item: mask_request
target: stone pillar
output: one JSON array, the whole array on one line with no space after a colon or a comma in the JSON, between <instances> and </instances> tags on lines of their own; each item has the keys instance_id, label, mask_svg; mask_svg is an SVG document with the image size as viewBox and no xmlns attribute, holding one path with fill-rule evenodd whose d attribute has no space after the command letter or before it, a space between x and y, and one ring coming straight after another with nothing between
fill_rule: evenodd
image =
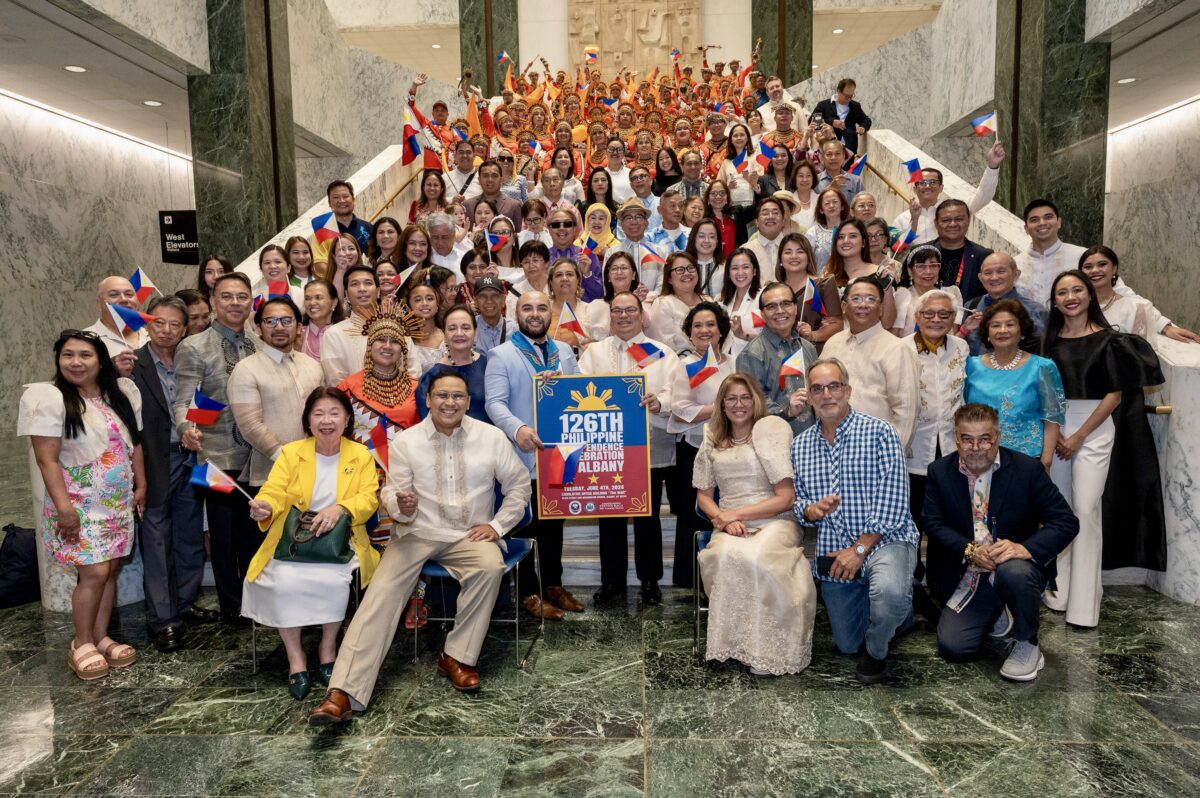
<instances>
[{"instance_id":1,"label":"stone pillar","mask_svg":"<svg viewBox=\"0 0 1200 798\"><path fill-rule=\"evenodd\" d=\"M519 62L518 0L459 0L460 59L463 70L471 69L473 76L470 82L484 90L487 96L494 96L500 93L508 64L497 65L496 55L506 50L515 63L514 74L525 65Z\"/></svg>"},{"instance_id":2,"label":"stone pillar","mask_svg":"<svg viewBox=\"0 0 1200 798\"><path fill-rule=\"evenodd\" d=\"M1063 219L1062 239L1085 246L1103 241L1110 49L1108 42L1085 43L1086 0L997 0L995 95L1000 137L1010 152L1002 168L996 200L1018 215L1029 200L1045 196L1059 206Z\"/></svg>"},{"instance_id":3,"label":"stone pillar","mask_svg":"<svg viewBox=\"0 0 1200 798\"><path fill-rule=\"evenodd\" d=\"M206 0L211 74L188 76L189 109L198 228L201 253L221 252L237 263L298 216L286 0Z\"/></svg>"},{"instance_id":4,"label":"stone pillar","mask_svg":"<svg viewBox=\"0 0 1200 798\"><path fill-rule=\"evenodd\" d=\"M752 0L752 32L754 40L762 39L761 56L758 69L767 76L778 75L783 81L785 87L789 87L812 77L813 49L813 0Z\"/></svg>"}]
</instances>

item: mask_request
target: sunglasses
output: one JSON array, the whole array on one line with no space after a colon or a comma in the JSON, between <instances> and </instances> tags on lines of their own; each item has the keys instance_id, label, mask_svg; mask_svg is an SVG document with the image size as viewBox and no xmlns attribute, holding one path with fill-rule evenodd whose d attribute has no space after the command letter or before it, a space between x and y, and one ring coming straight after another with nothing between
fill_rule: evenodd
<instances>
[{"instance_id":1,"label":"sunglasses","mask_svg":"<svg viewBox=\"0 0 1200 798\"><path fill-rule=\"evenodd\" d=\"M575 226L573 222L557 221L549 223L548 227L552 229L567 229L572 228Z\"/></svg>"}]
</instances>

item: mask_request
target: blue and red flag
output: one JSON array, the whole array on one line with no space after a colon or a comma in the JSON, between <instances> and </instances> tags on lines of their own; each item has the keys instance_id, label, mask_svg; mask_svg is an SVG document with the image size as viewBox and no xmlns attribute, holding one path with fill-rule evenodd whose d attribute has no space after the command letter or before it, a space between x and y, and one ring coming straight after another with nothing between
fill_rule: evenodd
<instances>
[{"instance_id":1,"label":"blue and red flag","mask_svg":"<svg viewBox=\"0 0 1200 798\"><path fill-rule=\"evenodd\" d=\"M780 390L785 390L785 380L787 376L805 375L805 366L802 349L797 349L793 354L783 361L780 368L779 377L779 382Z\"/></svg>"},{"instance_id":2,"label":"blue and red flag","mask_svg":"<svg viewBox=\"0 0 1200 798\"><path fill-rule=\"evenodd\" d=\"M749 160L747 156L747 150L743 149L736 157L732 159L731 163L737 173L740 174L744 172L749 166Z\"/></svg>"},{"instance_id":3,"label":"blue and red flag","mask_svg":"<svg viewBox=\"0 0 1200 798\"><path fill-rule=\"evenodd\" d=\"M760 141L759 146L759 151L756 156L758 163L765 169L769 168L772 160L776 154L776 150Z\"/></svg>"},{"instance_id":4,"label":"blue and red flag","mask_svg":"<svg viewBox=\"0 0 1200 798\"><path fill-rule=\"evenodd\" d=\"M422 152L422 148L417 138L418 130L414 127L410 107L405 105L402 140L403 144L402 165L411 164Z\"/></svg>"},{"instance_id":5,"label":"blue and red flag","mask_svg":"<svg viewBox=\"0 0 1200 798\"><path fill-rule=\"evenodd\" d=\"M260 306L265 302L271 299L282 297L290 297L289 286L288 282L284 281L269 281L267 285L267 296L259 295L253 298L253 308L256 312Z\"/></svg>"},{"instance_id":6,"label":"blue and red flag","mask_svg":"<svg viewBox=\"0 0 1200 798\"><path fill-rule=\"evenodd\" d=\"M560 487L573 484L582 454L587 444L557 444L550 455L548 480L551 486Z\"/></svg>"},{"instance_id":7,"label":"blue and red flag","mask_svg":"<svg viewBox=\"0 0 1200 798\"><path fill-rule=\"evenodd\" d=\"M991 133L997 133L997 119L995 111L973 118L970 122L976 136L985 136Z\"/></svg>"},{"instance_id":8,"label":"blue and red flag","mask_svg":"<svg viewBox=\"0 0 1200 798\"><path fill-rule=\"evenodd\" d=\"M916 183L921 179L922 169L917 158L912 160L904 161L903 164L909 175L908 180L909 183Z\"/></svg>"},{"instance_id":9,"label":"blue and red flag","mask_svg":"<svg viewBox=\"0 0 1200 798\"><path fill-rule=\"evenodd\" d=\"M323 243L339 237L340 231L333 211L330 211L315 217L311 220L314 237L318 243Z\"/></svg>"},{"instance_id":10,"label":"blue and red flag","mask_svg":"<svg viewBox=\"0 0 1200 798\"><path fill-rule=\"evenodd\" d=\"M501 64L505 62L511 60L511 56L506 51L502 51L496 55L497 64Z\"/></svg>"},{"instance_id":11,"label":"blue and red flag","mask_svg":"<svg viewBox=\"0 0 1200 798\"><path fill-rule=\"evenodd\" d=\"M681 51L677 48L672 48L670 51L670 55L672 62L678 62L682 56Z\"/></svg>"},{"instance_id":12,"label":"blue and red flag","mask_svg":"<svg viewBox=\"0 0 1200 798\"><path fill-rule=\"evenodd\" d=\"M499 252L509 242L509 236L497 234L485 231L485 236L490 252L494 254Z\"/></svg>"},{"instance_id":13,"label":"blue and red flag","mask_svg":"<svg viewBox=\"0 0 1200 798\"><path fill-rule=\"evenodd\" d=\"M581 324L569 303L564 302L563 307L558 322L558 330L570 330L580 337L585 338L586 334Z\"/></svg>"},{"instance_id":14,"label":"blue and red flag","mask_svg":"<svg viewBox=\"0 0 1200 798\"><path fill-rule=\"evenodd\" d=\"M592 46L583 47L583 54L585 62L589 64L595 63L598 59L599 53L599 47L594 45Z\"/></svg>"},{"instance_id":15,"label":"blue and red flag","mask_svg":"<svg viewBox=\"0 0 1200 798\"><path fill-rule=\"evenodd\" d=\"M645 369L654 361L665 357L665 353L658 347L648 342L630 344L628 352L638 368Z\"/></svg>"},{"instance_id":16,"label":"blue and red flag","mask_svg":"<svg viewBox=\"0 0 1200 798\"><path fill-rule=\"evenodd\" d=\"M197 387L185 415L186 420L200 426L208 426L216 423L220 413L228 406L206 395Z\"/></svg>"},{"instance_id":17,"label":"blue and red flag","mask_svg":"<svg viewBox=\"0 0 1200 798\"><path fill-rule=\"evenodd\" d=\"M864 154L855 159L854 161L847 170L849 174L857 175L861 175L868 162L868 154Z\"/></svg>"},{"instance_id":18,"label":"blue and red flag","mask_svg":"<svg viewBox=\"0 0 1200 798\"><path fill-rule=\"evenodd\" d=\"M134 331L142 329L147 323L155 321L158 317L133 309L108 303L107 306L114 321L119 328L127 328Z\"/></svg>"},{"instance_id":19,"label":"blue and red flag","mask_svg":"<svg viewBox=\"0 0 1200 798\"><path fill-rule=\"evenodd\" d=\"M381 415L377 424L370 430L366 444L368 448L385 471L389 469L388 447L388 426L387 417Z\"/></svg>"},{"instance_id":20,"label":"blue and red flag","mask_svg":"<svg viewBox=\"0 0 1200 798\"><path fill-rule=\"evenodd\" d=\"M813 310L823 316L827 314L819 291L815 280L810 277L807 282L804 295L803 304L809 305Z\"/></svg>"},{"instance_id":21,"label":"blue and red flag","mask_svg":"<svg viewBox=\"0 0 1200 798\"><path fill-rule=\"evenodd\" d=\"M149 297L157 290L157 287L139 266L129 279L136 293L139 304L144 304Z\"/></svg>"},{"instance_id":22,"label":"blue and red flag","mask_svg":"<svg viewBox=\"0 0 1200 798\"><path fill-rule=\"evenodd\" d=\"M665 265L665 259L661 256L653 249L643 244L644 252L640 261L640 266L643 266L656 264L661 267Z\"/></svg>"},{"instance_id":23,"label":"blue and red flag","mask_svg":"<svg viewBox=\"0 0 1200 798\"><path fill-rule=\"evenodd\" d=\"M601 103L610 108L614 106L619 102L618 98L605 97L600 99Z\"/></svg>"},{"instance_id":24,"label":"blue and red flag","mask_svg":"<svg viewBox=\"0 0 1200 798\"><path fill-rule=\"evenodd\" d=\"M590 233L589 233L584 241L582 249L585 254L593 254L596 249L600 246L599 243L593 239Z\"/></svg>"},{"instance_id":25,"label":"blue and red flag","mask_svg":"<svg viewBox=\"0 0 1200 798\"><path fill-rule=\"evenodd\" d=\"M691 388L696 388L719 371L719 364L713 347L711 343L704 356L692 364L686 365L685 369Z\"/></svg>"},{"instance_id":26,"label":"blue and red flag","mask_svg":"<svg viewBox=\"0 0 1200 798\"><path fill-rule=\"evenodd\" d=\"M896 255L900 255L917 237L916 231L910 229L903 238L898 238L891 248L893 253Z\"/></svg>"},{"instance_id":27,"label":"blue and red flag","mask_svg":"<svg viewBox=\"0 0 1200 798\"><path fill-rule=\"evenodd\" d=\"M191 485L223 493L230 493L237 488L236 482L227 474L210 462L194 465L189 481Z\"/></svg>"}]
</instances>

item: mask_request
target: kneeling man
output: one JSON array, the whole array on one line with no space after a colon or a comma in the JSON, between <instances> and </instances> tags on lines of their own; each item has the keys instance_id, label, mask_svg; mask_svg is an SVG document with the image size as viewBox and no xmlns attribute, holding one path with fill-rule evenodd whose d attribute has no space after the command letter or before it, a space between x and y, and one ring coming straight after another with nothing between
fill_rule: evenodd
<instances>
[{"instance_id":1,"label":"kneeling man","mask_svg":"<svg viewBox=\"0 0 1200 798\"><path fill-rule=\"evenodd\" d=\"M438 661L438 670L460 691L477 690L481 682L473 665L477 662L504 573L502 536L522 519L532 491L527 470L500 429L465 416L471 400L465 378L455 372L444 372L433 378L428 391L429 416L397 437L390 443L388 479L381 493L381 502L397 523L365 598L342 641L326 698L310 715L310 725L323 725L349 720L352 710L363 711L370 700L381 665L391 645L398 623L425 562L434 558L461 583L457 615ZM494 485L499 480L504 498L499 510L494 509Z\"/></svg>"},{"instance_id":2,"label":"kneeling man","mask_svg":"<svg viewBox=\"0 0 1200 798\"><path fill-rule=\"evenodd\" d=\"M937 630L939 653L948 660L963 660L977 653L986 629L996 639L1011 635L1016 641L1000 672L1007 679L1031 682L1045 664L1038 643L1040 597L1047 584L1054 586L1056 559L1078 533L1079 521L1038 460L1000 446L1000 429L996 409L976 403L961 406L954 415L957 452L935 461L929 468L923 519L928 540L927 579L931 590L944 606Z\"/></svg>"}]
</instances>

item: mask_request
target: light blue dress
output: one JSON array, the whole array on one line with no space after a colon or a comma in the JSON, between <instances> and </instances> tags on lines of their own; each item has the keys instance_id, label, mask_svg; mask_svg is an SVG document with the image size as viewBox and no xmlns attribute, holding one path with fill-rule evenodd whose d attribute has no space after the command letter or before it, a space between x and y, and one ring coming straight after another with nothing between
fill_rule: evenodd
<instances>
[{"instance_id":1,"label":"light blue dress","mask_svg":"<svg viewBox=\"0 0 1200 798\"><path fill-rule=\"evenodd\" d=\"M981 362L981 355L967 359L966 369L965 402L990 405L999 412L1002 445L1035 458L1041 458L1044 439L1044 422L1051 422L1061 425L1065 423L1066 400L1060 373L1053 361L1036 355L1030 355L1028 360L1019 368L1009 371L990 369Z\"/></svg>"}]
</instances>

